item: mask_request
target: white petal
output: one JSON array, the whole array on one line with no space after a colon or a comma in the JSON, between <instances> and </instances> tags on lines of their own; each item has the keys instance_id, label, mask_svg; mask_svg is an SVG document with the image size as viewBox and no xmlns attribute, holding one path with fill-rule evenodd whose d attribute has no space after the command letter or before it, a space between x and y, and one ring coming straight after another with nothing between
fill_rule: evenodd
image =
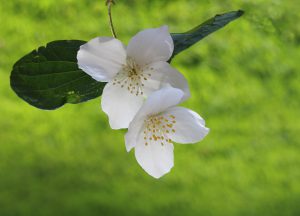
<instances>
[{"instance_id":1,"label":"white petal","mask_svg":"<svg viewBox=\"0 0 300 216\"><path fill-rule=\"evenodd\" d=\"M172 55L174 47L173 41L167 26L163 26L159 28L147 29L142 31L135 35L130 41L127 48L127 52L128 56L132 57L139 65L145 65L157 61L167 61Z\"/></svg>"},{"instance_id":2,"label":"white petal","mask_svg":"<svg viewBox=\"0 0 300 216\"><path fill-rule=\"evenodd\" d=\"M172 67L166 62L159 61L161 62L156 62L149 65L143 68L143 73L147 75L146 76L150 74L152 76L148 76L147 80L143 82L145 86L144 89L145 94L148 95L152 92L160 88L167 86L171 86L175 88L181 89L184 93L184 97L182 98L181 102L185 100L189 97L190 97L190 93L187 80L185 78L182 74Z\"/></svg>"},{"instance_id":3,"label":"white petal","mask_svg":"<svg viewBox=\"0 0 300 216\"><path fill-rule=\"evenodd\" d=\"M195 112L191 110L181 107L173 107L165 111L166 114L175 116L176 123L174 125L175 133L170 133L169 138L174 141L176 142L185 144L190 143L194 143L198 142L204 138L208 133L209 129L205 127L205 121Z\"/></svg>"},{"instance_id":4,"label":"white petal","mask_svg":"<svg viewBox=\"0 0 300 216\"><path fill-rule=\"evenodd\" d=\"M125 143L126 149L128 152L134 147L140 143L144 143L144 132L143 134L144 126L144 119L146 118L134 118L132 122L130 124L128 128L128 130L125 136Z\"/></svg>"},{"instance_id":5,"label":"white petal","mask_svg":"<svg viewBox=\"0 0 300 216\"><path fill-rule=\"evenodd\" d=\"M170 87L165 87L161 89L152 93L147 99L139 111L136 118L140 118L141 116L145 116L149 114L157 114L164 111L170 107L172 107L178 104L181 100L184 95L183 91L179 89Z\"/></svg>"},{"instance_id":6,"label":"white petal","mask_svg":"<svg viewBox=\"0 0 300 216\"><path fill-rule=\"evenodd\" d=\"M174 164L173 148L174 150L173 144L169 143L162 145L158 142L152 142L147 145L140 143L135 147L135 156L138 162L143 169L150 175L156 178L159 178L170 171Z\"/></svg>"},{"instance_id":7,"label":"white petal","mask_svg":"<svg viewBox=\"0 0 300 216\"><path fill-rule=\"evenodd\" d=\"M81 69L95 79L95 80L105 82L110 81L118 72L126 61L126 52L124 47L122 43L118 40L113 38L103 37L98 37L91 40L85 44L81 46L77 54L77 58L79 67Z\"/></svg>"},{"instance_id":8,"label":"white petal","mask_svg":"<svg viewBox=\"0 0 300 216\"><path fill-rule=\"evenodd\" d=\"M112 82L108 82L104 88L101 101L102 109L108 116L110 125L112 129L128 128L129 124L132 120L142 105L144 100L143 97L132 94L126 89L122 88L118 85L113 85Z\"/></svg>"}]
</instances>

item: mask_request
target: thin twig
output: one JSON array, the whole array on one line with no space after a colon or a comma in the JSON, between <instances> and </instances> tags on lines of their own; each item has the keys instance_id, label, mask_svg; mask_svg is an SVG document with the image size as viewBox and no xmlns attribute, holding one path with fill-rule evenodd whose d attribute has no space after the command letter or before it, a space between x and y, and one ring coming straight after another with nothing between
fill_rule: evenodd
<instances>
[{"instance_id":1,"label":"thin twig","mask_svg":"<svg viewBox=\"0 0 300 216\"><path fill-rule=\"evenodd\" d=\"M112 17L111 10L112 5L115 4L114 0L106 0L106 4L108 8L109 23L112 34L114 38L117 38L117 36L115 32L115 29L114 29Z\"/></svg>"}]
</instances>

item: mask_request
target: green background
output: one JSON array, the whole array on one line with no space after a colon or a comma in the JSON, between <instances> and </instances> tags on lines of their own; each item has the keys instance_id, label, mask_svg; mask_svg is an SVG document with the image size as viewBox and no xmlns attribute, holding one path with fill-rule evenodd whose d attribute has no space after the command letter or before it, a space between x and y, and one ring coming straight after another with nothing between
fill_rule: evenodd
<instances>
[{"instance_id":1,"label":"green background","mask_svg":"<svg viewBox=\"0 0 300 216\"><path fill-rule=\"evenodd\" d=\"M180 54L171 63L188 78L192 97L182 105L198 112L206 121L211 133L202 141L194 145L175 145L175 166L169 174L158 180L146 174L136 162L133 152L127 154L124 144L125 130L114 131L109 128L107 118L100 108L100 98L78 105L67 105L55 111L43 111L30 106L16 96L9 86L10 71L14 62L35 48L57 39L77 39L88 40L97 36L110 36L107 20L107 13L103 0L38 0L0 0L0 215L4 216L103 215L262 215L300 215L300 143L299 139L300 127L299 117L300 111L300 24L300 5L291 0L258 0L254 1L220 0L213 1L203 0L172 0L168 1L154 0L119 0L113 10L115 26L119 37L125 43L140 30L168 24L171 32L182 32L190 29L216 14L239 9L247 11L244 16Z\"/></svg>"}]
</instances>

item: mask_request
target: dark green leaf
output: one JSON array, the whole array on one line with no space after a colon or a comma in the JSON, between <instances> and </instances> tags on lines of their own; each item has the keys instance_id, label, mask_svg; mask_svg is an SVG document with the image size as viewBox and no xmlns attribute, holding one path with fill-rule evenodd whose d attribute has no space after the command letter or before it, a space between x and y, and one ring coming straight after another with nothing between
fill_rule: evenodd
<instances>
[{"instance_id":1,"label":"dark green leaf","mask_svg":"<svg viewBox=\"0 0 300 216\"><path fill-rule=\"evenodd\" d=\"M15 63L10 79L12 88L16 93L20 97L30 104L38 108L45 109L55 109L67 103L78 103L92 99L101 95L104 83L98 82L93 79L88 75L78 68L76 56L79 48L86 41L72 40L65 40L61 41L56 41L48 43L46 47L41 47L37 50L35 50L25 56Z\"/></svg>"},{"instance_id":2,"label":"dark green leaf","mask_svg":"<svg viewBox=\"0 0 300 216\"><path fill-rule=\"evenodd\" d=\"M243 15L244 11L238 10L240 11L236 11L225 13L226 14L217 15L213 18L210 19L191 30L184 33L172 33L171 35L173 39L174 43L174 51L171 59L176 55L201 40L205 37L223 27L232 21L238 18Z\"/></svg>"},{"instance_id":3,"label":"dark green leaf","mask_svg":"<svg viewBox=\"0 0 300 216\"><path fill-rule=\"evenodd\" d=\"M48 43L45 47L41 47L28 54L15 63L11 76L11 86L17 95L33 106L43 109L55 109L67 103L71 103L75 104L95 98L101 95L105 83L97 82L88 75L78 68L76 56L80 46L86 41L72 40L62 40ZM174 41L174 52L172 57L191 46L208 35L224 26L242 15L244 11L234 11L222 15L218 15L193 29L184 33L175 33L171 34Z\"/></svg>"}]
</instances>

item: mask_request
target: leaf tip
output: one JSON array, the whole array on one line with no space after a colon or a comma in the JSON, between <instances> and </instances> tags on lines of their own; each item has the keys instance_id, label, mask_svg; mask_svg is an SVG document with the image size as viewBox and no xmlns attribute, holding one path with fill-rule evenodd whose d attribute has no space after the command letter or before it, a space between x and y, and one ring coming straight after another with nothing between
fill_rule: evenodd
<instances>
[{"instance_id":1,"label":"leaf tip","mask_svg":"<svg viewBox=\"0 0 300 216\"><path fill-rule=\"evenodd\" d=\"M243 15L245 12L244 10L239 9L237 12L237 14L239 17Z\"/></svg>"}]
</instances>

